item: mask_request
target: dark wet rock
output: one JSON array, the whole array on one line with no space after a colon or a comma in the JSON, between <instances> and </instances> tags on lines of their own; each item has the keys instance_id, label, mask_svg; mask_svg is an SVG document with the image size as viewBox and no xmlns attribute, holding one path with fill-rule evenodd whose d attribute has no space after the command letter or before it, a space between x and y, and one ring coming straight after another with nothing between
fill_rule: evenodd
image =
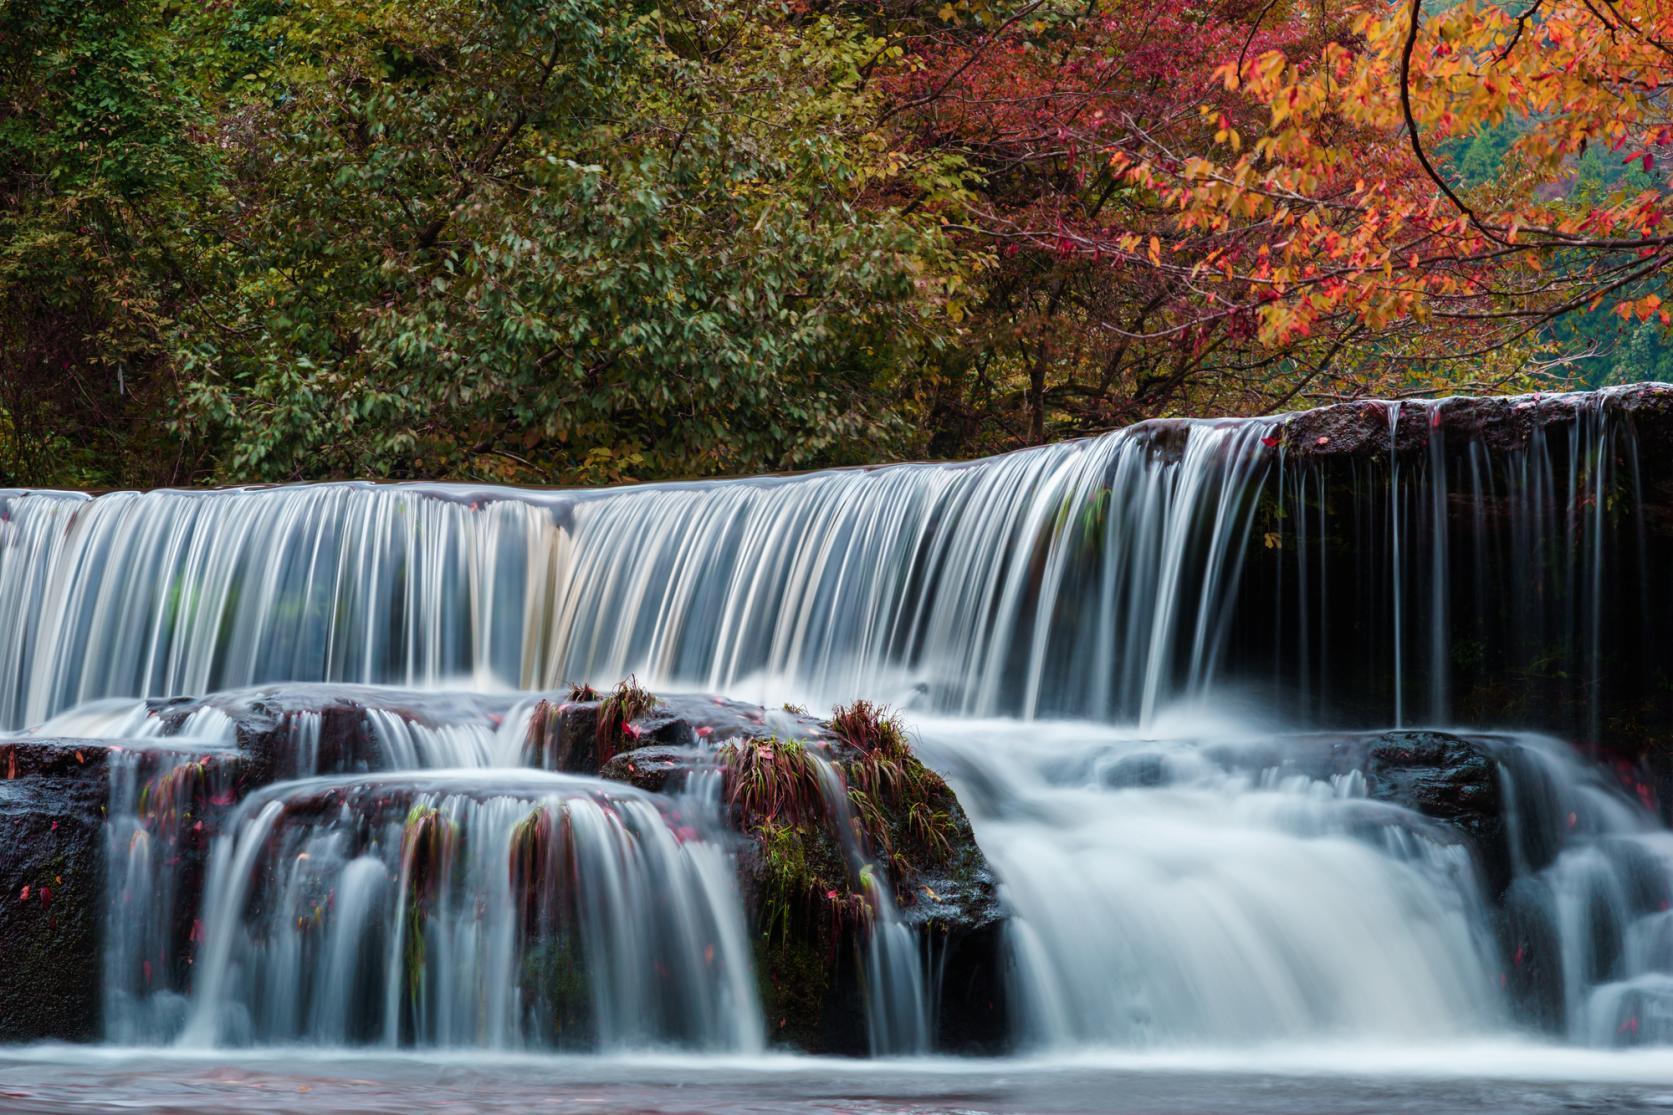
<instances>
[{"instance_id":1,"label":"dark wet rock","mask_svg":"<svg viewBox=\"0 0 1673 1115\"><path fill-rule=\"evenodd\" d=\"M793 707L769 708L716 695L662 695L658 712L687 722L698 739L711 746L741 739L770 737L821 740L827 735L825 723L805 710Z\"/></svg>"},{"instance_id":2,"label":"dark wet rock","mask_svg":"<svg viewBox=\"0 0 1673 1115\"><path fill-rule=\"evenodd\" d=\"M585 774L596 773L615 754L608 740L601 746L599 726L599 701L566 701L542 699L536 706L530 721L524 761L546 770Z\"/></svg>"},{"instance_id":3,"label":"dark wet rock","mask_svg":"<svg viewBox=\"0 0 1673 1115\"><path fill-rule=\"evenodd\" d=\"M996 1054L1008 1051L1012 1038L1006 979L1008 952L1005 911L998 897L996 879L966 825L952 865L947 869L921 871L911 880L911 901L902 907L903 920L917 927L927 947L935 989L934 1041L936 1050L972 1054Z\"/></svg>"},{"instance_id":4,"label":"dark wet rock","mask_svg":"<svg viewBox=\"0 0 1673 1115\"><path fill-rule=\"evenodd\" d=\"M1497 839L1503 831L1503 821L1496 759L1483 743L1453 735L1424 731L1396 731L1383 734L1370 746L1364 769L1370 797L1398 802L1434 818L1444 820L1475 836Z\"/></svg>"},{"instance_id":5,"label":"dark wet rock","mask_svg":"<svg viewBox=\"0 0 1673 1115\"><path fill-rule=\"evenodd\" d=\"M1429 731L1394 731L1354 741L1345 748L1365 778L1367 796L1373 800L1399 805L1437 821L1469 839L1489 897L1499 896L1510 882L1513 859L1506 824L1497 748L1489 741Z\"/></svg>"},{"instance_id":6,"label":"dark wet rock","mask_svg":"<svg viewBox=\"0 0 1673 1115\"><path fill-rule=\"evenodd\" d=\"M959 802L944 780L919 762L897 725L870 706L857 706L804 741L755 736L722 749L731 820L743 838L740 861L745 898L755 927L757 962L770 1033L777 1043L810 1052L854 1055L867 1053L865 957L875 918L895 916L918 932L936 982L934 1028L937 1049L956 1052L994 1052L1005 1048L1009 1034L1004 988L1004 918L992 874ZM877 894L883 887L895 914L880 906Z\"/></svg>"},{"instance_id":7,"label":"dark wet rock","mask_svg":"<svg viewBox=\"0 0 1673 1115\"><path fill-rule=\"evenodd\" d=\"M42 741L0 742L0 898L0 1041L90 1040L98 1036L102 976L99 952L104 813L108 792L106 748L86 741Z\"/></svg>"},{"instance_id":8,"label":"dark wet rock","mask_svg":"<svg viewBox=\"0 0 1673 1115\"><path fill-rule=\"evenodd\" d=\"M694 747L649 745L618 754L605 763L599 773L603 778L628 784L651 793L676 793L683 789L692 773L712 771L718 767L714 751Z\"/></svg>"},{"instance_id":9,"label":"dark wet rock","mask_svg":"<svg viewBox=\"0 0 1673 1115\"><path fill-rule=\"evenodd\" d=\"M562 700L542 699L536 706L530 723L527 748L533 764L551 770L582 774L599 774L621 755L646 747L691 748L698 744L699 734L690 719L675 712L660 700L648 710L624 719L612 713L609 696L600 699Z\"/></svg>"},{"instance_id":10,"label":"dark wet rock","mask_svg":"<svg viewBox=\"0 0 1673 1115\"><path fill-rule=\"evenodd\" d=\"M528 745L531 764L570 773L600 774L609 769L623 774L627 768L614 762L623 754L646 748L713 748L731 741L776 737L817 738L824 732L819 721L798 710L772 710L711 695L656 696L654 705L613 728L607 722L609 693L586 699L548 697L538 704L531 722Z\"/></svg>"}]
</instances>

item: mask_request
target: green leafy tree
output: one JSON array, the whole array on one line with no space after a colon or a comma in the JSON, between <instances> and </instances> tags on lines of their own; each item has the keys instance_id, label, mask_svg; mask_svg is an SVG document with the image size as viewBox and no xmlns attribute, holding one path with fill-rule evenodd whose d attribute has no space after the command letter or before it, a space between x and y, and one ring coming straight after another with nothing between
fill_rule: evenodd
<instances>
[{"instance_id":1,"label":"green leafy tree","mask_svg":"<svg viewBox=\"0 0 1673 1115\"><path fill-rule=\"evenodd\" d=\"M937 214L960 199L958 167L941 162L903 165L869 126L877 112L861 76L883 47L850 22L700 1L658 9L621 8L591 0L377 5L316 0L290 5L260 28L257 79L230 87L222 127L235 200L205 217L219 228L233 318L187 317L176 334L186 385L180 433L210 444L224 476L278 478L357 474L584 480L744 471L862 460L912 445L912 389L900 377L951 328L961 280Z\"/></svg>"},{"instance_id":2,"label":"green leafy tree","mask_svg":"<svg viewBox=\"0 0 1673 1115\"><path fill-rule=\"evenodd\" d=\"M181 306L199 290L183 199L213 189L213 160L192 86L180 65L174 21L160 5L85 3L78 0L36 0L0 6L0 209L0 483L102 484L130 475L156 477L155 463L176 455L132 419L157 408L172 386L164 338Z\"/></svg>"}]
</instances>

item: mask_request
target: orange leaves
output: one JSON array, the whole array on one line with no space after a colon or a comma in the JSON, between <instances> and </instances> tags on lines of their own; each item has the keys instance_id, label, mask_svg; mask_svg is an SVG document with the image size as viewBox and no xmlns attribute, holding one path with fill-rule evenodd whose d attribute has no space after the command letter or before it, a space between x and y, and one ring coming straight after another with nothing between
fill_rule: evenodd
<instances>
[{"instance_id":1,"label":"orange leaves","mask_svg":"<svg viewBox=\"0 0 1673 1115\"><path fill-rule=\"evenodd\" d=\"M1614 312L1624 321L1632 321L1635 317L1638 322L1647 323L1653 318L1658 319L1663 326L1673 325L1673 314L1663 307L1663 301L1658 295L1650 294L1638 299L1622 301L1616 305Z\"/></svg>"},{"instance_id":2,"label":"orange leaves","mask_svg":"<svg viewBox=\"0 0 1673 1115\"><path fill-rule=\"evenodd\" d=\"M915 135L949 146L988 176L975 236L1002 261L1035 252L1048 266L1006 271L1014 282L1078 283L1089 328L1063 351L1084 349L1089 368L1105 353L1130 361L1147 344L1171 361L1185 344L1233 362L1280 356L1288 367L1309 372L1308 358L1398 369L1511 344L1529 354L1538 342L1527 326L1546 310L1651 288L1609 287L1642 238L1667 218L1664 183L1646 191L1643 175L1664 173L1673 119L1644 87L1673 88L1673 60L1634 35L1610 34L1583 0L1543 0L1537 19L1519 25L1520 6L1489 0L1422 6L1409 68L1404 57L1412 4L1383 0L1277 7L1251 25L1252 15L1178 0L1112 0L1083 21L1066 18L974 57L966 48L926 58L909 79L910 96L940 98L914 118ZM1610 6L1634 27L1673 37L1673 4L1619 0ZM1504 128L1493 166L1463 185L1461 140ZM1620 191L1572 191L1578 158L1609 162ZM1662 304L1635 298L1622 313L1634 321L1662 320ZM1450 198L1413 151L1414 132L1441 180L1459 195ZM1400 92L1406 74L1412 122L1409 128Z\"/></svg>"}]
</instances>

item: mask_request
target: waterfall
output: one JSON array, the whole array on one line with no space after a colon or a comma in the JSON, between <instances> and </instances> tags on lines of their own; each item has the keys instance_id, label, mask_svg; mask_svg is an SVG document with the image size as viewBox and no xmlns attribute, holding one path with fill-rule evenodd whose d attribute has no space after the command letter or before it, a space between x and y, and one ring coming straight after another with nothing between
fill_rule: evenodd
<instances>
[{"instance_id":1,"label":"waterfall","mask_svg":"<svg viewBox=\"0 0 1673 1115\"><path fill-rule=\"evenodd\" d=\"M1025 1032L1037 1045L1206 1046L1334 1037L1393 1040L1483 1033L1501 1020L1484 899L1466 851L1412 812L1366 799L1363 778L1296 769L1307 747L1246 735L1223 723L1169 725L1208 734L1167 740L1085 724L1036 729L1021 747L1010 724L941 721L925 726L925 747L958 778L1006 787L1002 800L969 795L977 828L1020 916L1015 927Z\"/></svg>"},{"instance_id":2,"label":"waterfall","mask_svg":"<svg viewBox=\"0 0 1673 1115\"><path fill-rule=\"evenodd\" d=\"M539 594L554 547L552 517L535 506L504 499L480 507L427 496L417 490L330 484L317 487L196 493L116 493L89 501L34 495L0 496L0 550L6 554L0 598L19 635L0 655L0 722L18 727L98 697L197 694L266 681L365 681L432 685L453 677L501 687L523 682L530 594Z\"/></svg>"},{"instance_id":3,"label":"waterfall","mask_svg":"<svg viewBox=\"0 0 1673 1115\"><path fill-rule=\"evenodd\" d=\"M185 1035L187 1042L222 1044L297 1042L521 1048L534 1046L609 1050L668 1044L747 1051L761 1045L762 1027L736 893L713 844L681 839L658 803L621 786L605 792L595 781L521 771L503 782L455 772L305 780L250 797L230 826L236 836L216 846L207 892L206 950Z\"/></svg>"},{"instance_id":4,"label":"waterfall","mask_svg":"<svg viewBox=\"0 0 1673 1115\"><path fill-rule=\"evenodd\" d=\"M1258 424L1198 424L1147 428L963 466L908 466L779 480L542 497L501 490L471 499L448 490L340 485L201 493L120 493L84 503L27 495L5 499L7 578L40 587L40 602L20 626L24 637L0 652L0 723L36 723L67 707L105 696L197 694L273 681L329 680L386 684L549 688L574 680L610 681L631 673L654 684L749 692L777 682L791 695L923 694L937 707L973 713L1147 712L1214 679L1239 547L1266 471Z\"/></svg>"},{"instance_id":5,"label":"waterfall","mask_svg":"<svg viewBox=\"0 0 1673 1115\"><path fill-rule=\"evenodd\" d=\"M1377 406L1388 453L1345 461L1270 447L1278 422L1168 422L962 465L908 465L780 478L566 493L417 486L326 485L210 492L117 493L93 499L0 493L0 615L19 636L0 648L0 726L21 727L98 698L198 694L277 681L331 681L486 690L536 689L636 675L647 684L825 704L862 694L940 713L1146 722L1170 704L1257 689L1304 721L1404 724L1418 691L1432 723L1457 716L1458 695L1542 673L1590 682L1529 697L1552 704L1523 716L1596 739L1611 686L1645 686L1646 664L1604 659L1653 644L1665 587L1649 583L1635 427L1611 395L1586 396L1562 423L1534 424L1522 444L1495 449L1447 427L1457 405ZM1424 452L1398 453L1408 426L1425 432Z\"/></svg>"},{"instance_id":6,"label":"waterfall","mask_svg":"<svg viewBox=\"0 0 1673 1115\"><path fill-rule=\"evenodd\" d=\"M529 742L573 683L611 684L631 674L653 689L825 706L867 697L902 708L927 759L953 782L999 884L1016 1046L1172 1047L1331 1038L1421 1043L1517 1032L1600 1046L1673 1041L1673 848L1648 741L1669 724L1669 479L1637 418L1644 392L1501 401L1351 405L1320 415L1237 421L1166 421L985 460L574 492L440 485L329 484L198 492L0 494L0 728L112 742L106 834L106 1034L115 1041L615 1050L664 1046L749 1052L768 1042L737 836L713 770L659 792L551 769ZM867 913L857 959L871 1052L915 1055L935 1049L939 969L895 896L888 858L860 847L839 767L814 756L843 859ZM1425 748L1469 769L1425 799L1400 789ZM242 734L254 716L271 727L258 754Z\"/></svg>"}]
</instances>

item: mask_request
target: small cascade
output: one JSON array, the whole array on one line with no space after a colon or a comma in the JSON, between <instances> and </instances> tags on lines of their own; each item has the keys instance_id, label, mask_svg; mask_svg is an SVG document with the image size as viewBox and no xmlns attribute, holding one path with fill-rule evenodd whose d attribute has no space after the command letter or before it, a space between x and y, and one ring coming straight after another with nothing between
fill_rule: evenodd
<instances>
[{"instance_id":1,"label":"small cascade","mask_svg":"<svg viewBox=\"0 0 1673 1115\"><path fill-rule=\"evenodd\" d=\"M1599 770L1579 762L1570 749L1553 738L1528 736L1507 756L1502 768L1507 799L1515 803L1509 826L1519 874L1506 897L1506 941L1510 984L1522 1000L1520 1014L1585 1045L1610 1046L1673 1043L1673 837L1641 801L1633 800Z\"/></svg>"},{"instance_id":2,"label":"small cascade","mask_svg":"<svg viewBox=\"0 0 1673 1115\"><path fill-rule=\"evenodd\" d=\"M208 1045L297 1042L455 1047L621 1049L668 1045L746 1051L760 1046L763 1032L736 891L722 852L642 794L588 780L523 772L502 782L455 774L307 780L275 787L246 800L213 854L206 896L205 942L185 1040Z\"/></svg>"},{"instance_id":3,"label":"small cascade","mask_svg":"<svg viewBox=\"0 0 1673 1115\"><path fill-rule=\"evenodd\" d=\"M916 932L902 921L885 865L868 855L859 838L860 827L846 782L835 763L809 749L806 755L817 777L826 810L857 891L866 904L867 921L863 947L868 1035L873 1056L921 1055L931 1051L930 995L922 945Z\"/></svg>"},{"instance_id":4,"label":"small cascade","mask_svg":"<svg viewBox=\"0 0 1673 1115\"><path fill-rule=\"evenodd\" d=\"M1284 742L1216 734L1170 741L1090 725L1034 726L949 722L923 725L925 753L950 772L1018 916L1013 925L1021 1031L1037 1046L1192 1046L1344 1038L1420 1041L1444 1034L1482 1034L1498 1021L1487 911L1467 850L1418 814L1364 797L1364 780L1284 763ZM1299 759L1318 750L1298 740L1292 753ZM1004 787L991 800L980 787Z\"/></svg>"},{"instance_id":5,"label":"small cascade","mask_svg":"<svg viewBox=\"0 0 1673 1115\"><path fill-rule=\"evenodd\" d=\"M30 734L51 737L145 741L167 739L176 744L229 745L233 743L231 718L221 709L205 703L178 719L163 717L159 708L146 701L112 698L87 703L53 717L32 730Z\"/></svg>"},{"instance_id":6,"label":"small cascade","mask_svg":"<svg viewBox=\"0 0 1673 1115\"><path fill-rule=\"evenodd\" d=\"M186 744L148 742L142 745L113 747L110 762L104 925L104 1032L110 1040L123 1043L156 1043L161 1036L178 1032L185 1013L195 949L203 934L197 900L203 888L203 873L216 820L233 802L233 764L224 752L205 752Z\"/></svg>"},{"instance_id":7,"label":"small cascade","mask_svg":"<svg viewBox=\"0 0 1673 1115\"><path fill-rule=\"evenodd\" d=\"M107 1036L114 1041L244 1045L292 1042L516 1048L625 1049L664 1045L748 1052L763 1045L763 1030L744 915L715 786L667 801L595 779L545 774L520 767L535 701L489 701L352 689L230 693L192 704L106 700L66 712L36 731L112 742L105 963ZM235 803L236 718L255 711L276 721L282 780ZM300 700L323 701L323 708L289 707ZM346 765L356 773L320 777Z\"/></svg>"},{"instance_id":8,"label":"small cascade","mask_svg":"<svg viewBox=\"0 0 1673 1115\"><path fill-rule=\"evenodd\" d=\"M402 716L387 709L367 709L366 716L384 768L399 770L517 766L526 739L533 705L522 701L496 722L489 718L436 722Z\"/></svg>"}]
</instances>

